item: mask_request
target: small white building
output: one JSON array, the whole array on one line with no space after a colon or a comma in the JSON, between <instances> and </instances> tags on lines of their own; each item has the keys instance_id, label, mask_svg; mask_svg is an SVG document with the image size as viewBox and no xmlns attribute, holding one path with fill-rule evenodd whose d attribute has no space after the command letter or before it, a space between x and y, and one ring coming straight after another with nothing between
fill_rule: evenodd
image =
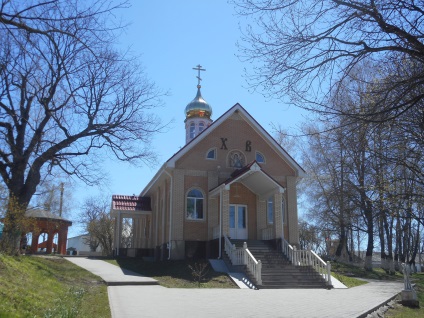
<instances>
[{"instance_id":1,"label":"small white building","mask_svg":"<svg viewBox=\"0 0 424 318\"><path fill-rule=\"evenodd\" d=\"M90 256L102 255L102 251L100 245L98 246L94 252L90 251L89 240L89 236L88 234L85 234L77 236L68 239L67 246L67 251L71 250L71 249L76 251L76 255L92 255Z\"/></svg>"}]
</instances>

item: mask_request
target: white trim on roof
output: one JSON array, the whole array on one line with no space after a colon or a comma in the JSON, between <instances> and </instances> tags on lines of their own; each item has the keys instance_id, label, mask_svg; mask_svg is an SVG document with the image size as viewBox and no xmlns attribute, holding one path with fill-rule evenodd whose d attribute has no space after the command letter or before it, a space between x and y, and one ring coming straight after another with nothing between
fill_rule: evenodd
<instances>
[{"instance_id":1,"label":"white trim on roof","mask_svg":"<svg viewBox=\"0 0 424 318\"><path fill-rule=\"evenodd\" d=\"M141 192L139 196L146 196L151 189L152 186L162 177L164 172L167 168L171 170L175 167L176 161L186 154L213 131L220 126L220 124L229 118L235 113L239 113L246 121L249 124L266 140L269 144L296 172L297 176L302 177L306 177L306 173L304 169L288 154L286 150L279 145L275 140L239 103L237 103L205 129L201 133L182 148L169 159L165 162L155 175Z\"/></svg>"},{"instance_id":2,"label":"white trim on roof","mask_svg":"<svg viewBox=\"0 0 424 318\"><path fill-rule=\"evenodd\" d=\"M282 158L286 160L289 165L294 169L299 177L306 177L306 172L275 140L239 103L237 103L209 126L203 132L190 142L178 152L167 161L167 167L174 168L177 160L178 160L187 153L193 148L201 141L205 138L223 122L233 115L235 113L239 113L255 130L259 132L262 136Z\"/></svg>"}]
</instances>

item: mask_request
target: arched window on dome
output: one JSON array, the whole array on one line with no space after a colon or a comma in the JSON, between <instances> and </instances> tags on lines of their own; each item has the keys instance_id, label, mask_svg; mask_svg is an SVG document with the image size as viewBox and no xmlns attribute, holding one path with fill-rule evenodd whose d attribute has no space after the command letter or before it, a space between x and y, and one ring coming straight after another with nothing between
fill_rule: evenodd
<instances>
[{"instance_id":1,"label":"arched window on dome","mask_svg":"<svg viewBox=\"0 0 424 318\"><path fill-rule=\"evenodd\" d=\"M199 130L198 128L199 132L199 133L203 131L204 130L204 126L205 126L204 122L200 122L199 125Z\"/></svg>"},{"instance_id":2,"label":"arched window on dome","mask_svg":"<svg viewBox=\"0 0 424 318\"><path fill-rule=\"evenodd\" d=\"M193 139L195 136L195 123L192 122L190 125L190 128L189 133L190 139Z\"/></svg>"}]
</instances>

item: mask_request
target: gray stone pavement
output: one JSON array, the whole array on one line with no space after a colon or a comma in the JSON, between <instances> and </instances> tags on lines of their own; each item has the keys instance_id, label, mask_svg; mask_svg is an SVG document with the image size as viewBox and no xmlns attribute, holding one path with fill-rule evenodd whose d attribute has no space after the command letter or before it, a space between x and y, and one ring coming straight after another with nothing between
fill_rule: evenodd
<instances>
[{"instance_id":1,"label":"gray stone pavement","mask_svg":"<svg viewBox=\"0 0 424 318\"><path fill-rule=\"evenodd\" d=\"M85 269L102 278L108 286L137 285L157 285L158 281L149 277L143 276L130 270L122 269L119 267L109 263L102 260L90 258L82 257L63 257L73 263Z\"/></svg>"},{"instance_id":2,"label":"gray stone pavement","mask_svg":"<svg viewBox=\"0 0 424 318\"><path fill-rule=\"evenodd\" d=\"M365 317L367 313L371 312L397 295L403 288L403 282L383 282L379 281L348 289L291 289L269 290L234 289L172 289L159 286L108 286L109 301L113 318L150 317L171 317L175 318L208 317L335 317ZM108 268L113 269L101 263L115 266L104 262L81 258L66 258L78 265L87 269L107 280L104 271ZM119 268L118 272L123 272Z\"/></svg>"}]
</instances>

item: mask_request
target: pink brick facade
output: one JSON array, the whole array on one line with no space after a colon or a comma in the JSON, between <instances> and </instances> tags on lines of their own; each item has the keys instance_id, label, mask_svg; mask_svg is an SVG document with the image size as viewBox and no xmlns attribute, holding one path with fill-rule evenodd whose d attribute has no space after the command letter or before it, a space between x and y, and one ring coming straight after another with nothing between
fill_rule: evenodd
<instances>
[{"instance_id":1,"label":"pink brick facade","mask_svg":"<svg viewBox=\"0 0 424 318\"><path fill-rule=\"evenodd\" d=\"M237 104L228 111L165 163L152 180L141 193L141 197L149 197L151 203L149 236L143 246L147 246L154 251L156 259L182 259L188 257L217 257L219 253L219 243L224 235L236 235L244 239L279 239L283 236L292 244L298 244L298 224L296 182L305 174L303 170L241 106ZM192 202L195 202L196 217L192 217L188 210L192 209ZM269 201L272 202L272 221L268 217ZM264 162L255 162L258 153L262 156ZM211 150L215 152L215 158L207 158ZM234 164L239 158L241 166ZM190 200L194 192L197 196Z\"/></svg>"}]
</instances>

